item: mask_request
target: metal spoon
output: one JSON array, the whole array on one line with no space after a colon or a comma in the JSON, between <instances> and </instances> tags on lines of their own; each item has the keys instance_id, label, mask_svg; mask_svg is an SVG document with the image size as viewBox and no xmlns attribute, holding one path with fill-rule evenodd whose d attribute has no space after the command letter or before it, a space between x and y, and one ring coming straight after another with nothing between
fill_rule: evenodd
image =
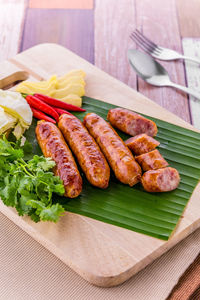
<instances>
[{"instance_id":1,"label":"metal spoon","mask_svg":"<svg viewBox=\"0 0 200 300\"><path fill-rule=\"evenodd\" d=\"M193 96L198 99L200 99L200 93L197 92L191 89L177 84L171 81L167 72L162 65L161 65L150 56L145 53L135 49L129 49L128 52L128 58L131 65L135 71L143 80L152 85L161 87L166 86L173 87L180 90L185 92Z\"/></svg>"}]
</instances>

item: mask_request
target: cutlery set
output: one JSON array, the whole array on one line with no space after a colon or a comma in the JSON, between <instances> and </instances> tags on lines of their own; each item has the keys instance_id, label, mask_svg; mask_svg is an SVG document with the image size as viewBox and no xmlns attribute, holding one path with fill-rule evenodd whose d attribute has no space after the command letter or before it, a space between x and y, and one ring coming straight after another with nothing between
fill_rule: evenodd
<instances>
[{"instance_id":1,"label":"cutlery set","mask_svg":"<svg viewBox=\"0 0 200 300\"><path fill-rule=\"evenodd\" d=\"M200 60L190 57L185 56L173 50L159 46L157 45L146 37L145 37L140 31L136 30L131 33L130 37L140 48L146 52L146 53L140 51L136 49L128 49L128 58L131 65L139 77L140 77L149 84L160 87L168 86L169 87L173 87L189 94L200 100L200 94L192 89L182 86L171 81L168 73L165 68L154 59L169 61L181 59L188 60L195 62L200 64Z\"/></svg>"}]
</instances>

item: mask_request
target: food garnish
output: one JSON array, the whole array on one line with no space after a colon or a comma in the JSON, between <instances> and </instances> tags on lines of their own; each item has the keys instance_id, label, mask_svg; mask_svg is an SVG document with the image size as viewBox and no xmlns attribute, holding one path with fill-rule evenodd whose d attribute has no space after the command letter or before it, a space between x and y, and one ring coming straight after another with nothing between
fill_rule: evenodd
<instances>
[{"instance_id":1,"label":"food garnish","mask_svg":"<svg viewBox=\"0 0 200 300\"><path fill-rule=\"evenodd\" d=\"M82 98L77 95L73 94L69 94L69 95L62 98L59 98L60 101L70 104L80 107L82 106Z\"/></svg>"},{"instance_id":2,"label":"food garnish","mask_svg":"<svg viewBox=\"0 0 200 300\"><path fill-rule=\"evenodd\" d=\"M66 114L71 114L71 113L67 111L57 107L54 107L55 111L56 110L59 115Z\"/></svg>"},{"instance_id":3,"label":"food garnish","mask_svg":"<svg viewBox=\"0 0 200 300\"><path fill-rule=\"evenodd\" d=\"M8 131L6 130L10 130L9 129L14 127L16 123L16 118L15 118L12 116L6 113L2 107L0 107L0 136L4 133Z\"/></svg>"},{"instance_id":4,"label":"food garnish","mask_svg":"<svg viewBox=\"0 0 200 300\"><path fill-rule=\"evenodd\" d=\"M86 75L84 71L82 70L72 70L66 74L65 75L60 77L57 79L57 83L56 85L57 89L61 89L65 87L67 84L72 83L82 83L84 87L85 86L85 82L84 79Z\"/></svg>"},{"instance_id":5,"label":"food garnish","mask_svg":"<svg viewBox=\"0 0 200 300\"><path fill-rule=\"evenodd\" d=\"M56 98L64 102L75 105L81 107L82 103L81 97L85 94L85 82L84 77L85 79L85 73L81 70L73 70L61 77L57 77L57 75L53 75L50 79L46 81L34 82L25 81L21 83L17 86L16 91L26 94L30 94L39 93L52 97Z\"/></svg>"},{"instance_id":6,"label":"food garnish","mask_svg":"<svg viewBox=\"0 0 200 300\"><path fill-rule=\"evenodd\" d=\"M64 208L59 203L53 204L52 201L53 192L59 195L63 195L65 191L63 184L59 177L54 175L51 169L55 166L55 162L49 158L42 156L35 155L31 160L25 162L24 155L32 150L31 146L26 140L23 147L20 146L22 140L18 140L16 143L10 142L4 137L0 141L0 196L4 204L7 206L15 207L19 215L22 216L26 215L30 216L32 220L36 222L41 221L50 221L57 222L64 212Z\"/></svg>"},{"instance_id":7,"label":"food garnish","mask_svg":"<svg viewBox=\"0 0 200 300\"><path fill-rule=\"evenodd\" d=\"M56 75L52 75L49 80L45 81L38 81L34 82L26 81L21 82L16 88L16 91L22 93L28 94L32 94L36 92L40 93L44 93L48 95L50 95L52 91L56 88L57 81L57 77Z\"/></svg>"},{"instance_id":8,"label":"food garnish","mask_svg":"<svg viewBox=\"0 0 200 300\"><path fill-rule=\"evenodd\" d=\"M47 95L38 94L34 94L35 97L48 104L52 106L59 107L57 108L61 108L71 111L77 111L82 112L86 111L86 110L74 105L66 103L54 98L46 96Z\"/></svg>"},{"instance_id":9,"label":"food garnish","mask_svg":"<svg viewBox=\"0 0 200 300\"><path fill-rule=\"evenodd\" d=\"M26 100L31 107L32 108L34 108L43 112L46 113L51 116L58 122L59 118L59 116L57 112L50 106L43 101L42 101L36 97L31 95L27 95L29 96L26 96Z\"/></svg>"},{"instance_id":10,"label":"food garnish","mask_svg":"<svg viewBox=\"0 0 200 300\"><path fill-rule=\"evenodd\" d=\"M25 96L26 100L30 106L32 110L34 117L41 120L45 120L54 123L58 122L59 118L59 115L64 114L71 114L67 111L62 108L72 111L76 111L83 112L86 110L79 107L69 104L63 102L57 99L52 98L45 95L39 94L35 94L33 95L29 95ZM50 117L43 113L46 113L51 116L52 117ZM50 118L53 117L54 119ZM55 118L56 122L54 120Z\"/></svg>"},{"instance_id":11,"label":"food garnish","mask_svg":"<svg viewBox=\"0 0 200 300\"><path fill-rule=\"evenodd\" d=\"M0 105L1 109L0 134L1 134L5 133L8 129L13 128L14 128L13 134L15 135L18 140L23 134L26 129L28 129L32 122L32 112L29 105L27 103L20 93L15 92L11 91L3 90L0 89Z\"/></svg>"},{"instance_id":12,"label":"food garnish","mask_svg":"<svg viewBox=\"0 0 200 300\"><path fill-rule=\"evenodd\" d=\"M56 122L55 120L49 117L43 113L43 112L36 109L32 107L31 110L32 108L33 115L35 118L41 120L45 120L51 122L55 124Z\"/></svg>"},{"instance_id":13,"label":"food garnish","mask_svg":"<svg viewBox=\"0 0 200 300\"><path fill-rule=\"evenodd\" d=\"M84 86L81 84L80 84L73 83L68 85L62 89L58 89L54 90L51 94L51 96L59 99L63 99L66 95L67 96L71 94L74 94L80 97L82 97L85 93Z\"/></svg>"}]
</instances>

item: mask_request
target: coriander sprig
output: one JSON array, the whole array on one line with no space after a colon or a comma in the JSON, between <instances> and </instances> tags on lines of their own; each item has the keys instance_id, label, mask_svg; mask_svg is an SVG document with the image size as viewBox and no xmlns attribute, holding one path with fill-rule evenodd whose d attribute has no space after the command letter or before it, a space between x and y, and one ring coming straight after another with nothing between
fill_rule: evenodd
<instances>
[{"instance_id":1,"label":"coriander sprig","mask_svg":"<svg viewBox=\"0 0 200 300\"><path fill-rule=\"evenodd\" d=\"M59 218L65 211L63 207L58 203L52 205L52 197L53 193L60 195L64 194L65 190L62 182L58 176L54 176L52 169L55 165L55 162L49 158L42 156L35 155L31 160L27 161L23 159L25 151L31 150L31 145L26 141L23 147L20 146L20 142L10 142L4 137L0 141L0 196L5 205L15 207L19 215L29 215L33 221L37 222L41 220L44 221L50 221L57 222Z\"/></svg>"}]
</instances>

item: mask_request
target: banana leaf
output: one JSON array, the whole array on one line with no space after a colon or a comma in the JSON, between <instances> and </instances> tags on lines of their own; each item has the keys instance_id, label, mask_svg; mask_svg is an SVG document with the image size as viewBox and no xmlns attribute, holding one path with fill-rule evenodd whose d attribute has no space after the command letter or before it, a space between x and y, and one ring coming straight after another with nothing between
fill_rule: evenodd
<instances>
[{"instance_id":1,"label":"banana leaf","mask_svg":"<svg viewBox=\"0 0 200 300\"><path fill-rule=\"evenodd\" d=\"M158 149L171 166L175 168L180 172L181 180L179 187L174 191L163 193L149 193L145 192L140 184L130 187L123 184L116 180L114 174L111 174L111 180L108 188L104 190L93 187L86 179L81 170L80 170L83 177L83 190L80 196L75 199L71 199L55 196L54 201L62 204L67 211L79 214L134 231L161 239L168 240L176 226L200 178L200 134L184 128L154 118L148 117L157 123L158 129L158 134L156 138L161 143ZM107 113L109 109L116 106L104 102L87 97L83 97L83 107L88 111L85 113L73 113L82 120L86 113L90 112L94 112L106 119ZM35 133L36 119L26 133L26 137L33 145L33 154L42 154L35 137ZM118 132L123 139L129 138L129 136L119 131Z\"/></svg>"}]
</instances>

